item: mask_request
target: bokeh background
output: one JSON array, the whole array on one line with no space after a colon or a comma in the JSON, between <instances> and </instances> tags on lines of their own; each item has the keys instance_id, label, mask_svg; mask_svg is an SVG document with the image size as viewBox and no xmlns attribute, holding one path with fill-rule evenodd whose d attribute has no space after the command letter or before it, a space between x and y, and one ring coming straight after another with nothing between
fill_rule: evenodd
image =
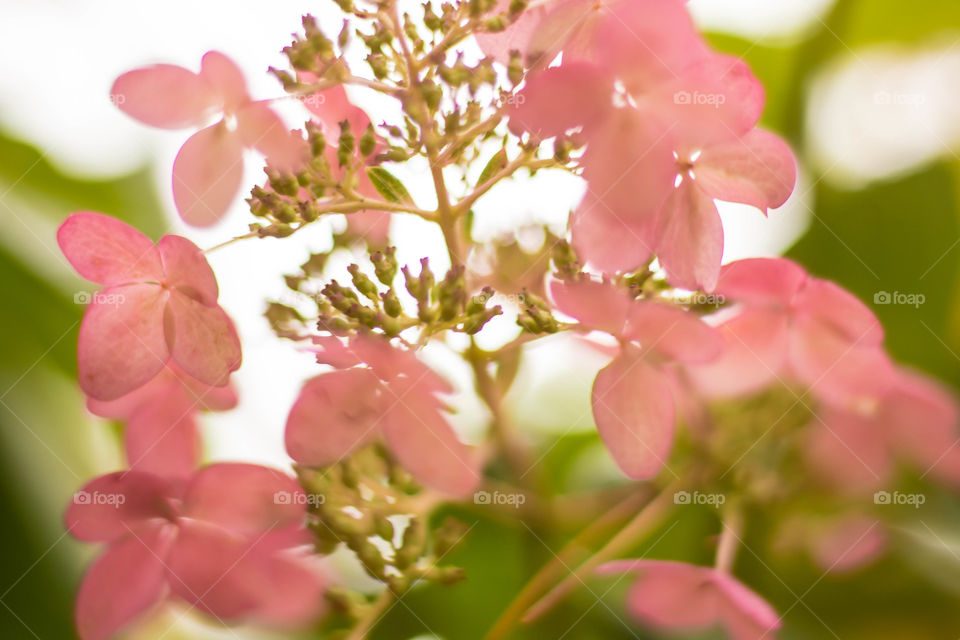
<instances>
[{"instance_id":1,"label":"bokeh background","mask_svg":"<svg viewBox=\"0 0 960 640\"><path fill-rule=\"evenodd\" d=\"M285 63L279 52L306 11L336 32L338 15L326 2L205 0L134 3L121 0L3 0L0 4L0 444L0 638L72 639L71 598L92 548L75 543L63 530L60 513L75 489L89 477L121 467L116 427L88 415L75 382L75 346L86 283L75 277L55 246L54 229L72 210L97 210L128 221L155 237L173 230L206 247L243 232L248 221L240 201L222 227L200 233L181 227L171 211L169 166L186 133L149 130L123 116L109 100L109 87L119 72L160 60L195 68L204 50L221 49L245 67L254 96L266 98L283 93L264 69ZM802 178L793 199L767 219L747 207L723 207L728 243L725 259L787 252L817 275L839 281L872 306L886 327L892 355L960 388L960 3L950 0L691 0L690 8L717 48L747 59L768 90L764 125L787 137L798 153ZM745 579L786 615L785 639L954 639L960 636L960 500L928 488L928 505L902 519L890 553L878 564L847 578L826 577L805 558L765 553L762 513L737 566ZM247 460L283 465L282 422L302 379L312 371L311 358L274 339L261 316L267 296L283 300L282 273L293 271L309 253L329 246L331 225L319 224L287 243L273 240L231 246L213 255L225 307L239 322L246 360L237 377L243 403L231 414L204 418L210 458ZM375 638L479 638L532 571L548 560L562 540L543 540L516 522L477 510L458 513L471 527L469 542L448 559L466 568L470 579L457 587L415 590L390 612ZM588 420L587 388L598 363L560 348L531 352L509 406L523 428L545 443L543 463L563 491L572 486L596 487L616 480ZM497 188L477 206L477 233L489 236L521 223L561 224L583 187L572 177L547 175ZM622 623L621 587L585 591L525 638L646 638L644 630ZM708 560L710 553L702 532L716 526L714 513L689 509L640 548L654 556ZM262 631L218 629L170 614L135 632L137 638L261 638ZM394 229L405 262L428 253L442 269L443 259L434 230L400 219ZM462 394L458 427L469 438L486 418L475 401ZM883 292L923 295L921 305L880 304ZM451 377L465 383L467 372L432 355ZM289 100L280 106L294 127L304 114ZM251 158L247 181L258 180L256 159ZM416 198L419 178L415 169L407 176Z\"/></svg>"}]
</instances>

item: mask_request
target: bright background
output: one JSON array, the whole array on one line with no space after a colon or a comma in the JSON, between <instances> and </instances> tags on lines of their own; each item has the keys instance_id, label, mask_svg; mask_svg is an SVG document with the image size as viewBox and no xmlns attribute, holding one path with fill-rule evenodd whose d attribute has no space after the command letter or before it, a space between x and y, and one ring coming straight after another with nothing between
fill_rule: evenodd
<instances>
[{"instance_id":1,"label":"bright background","mask_svg":"<svg viewBox=\"0 0 960 640\"><path fill-rule=\"evenodd\" d=\"M107 98L113 78L129 68L162 61L196 68L204 50L220 49L241 63L256 98L283 94L264 70L285 63L279 52L306 11L336 32L339 16L329 3L202 0L137 3L120 0L4 0L0 6L0 475L0 550L0 637L72 638L71 598L81 571L93 550L66 538L59 517L73 491L89 477L120 467L115 429L87 414L74 380L76 332L83 308L73 299L91 286L75 277L55 246L54 230L69 212L88 208L124 218L154 237L173 231L207 247L245 231L249 219L240 200L224 224L202 234L183 227L173 216L169 186L171 161L187 133L150 130L125 117ZM925 295L923 306L874 306L887 329L894 356L960 386L960 300L958 296L960 172L960 4L953 0L691 0L691 9L718 48L746 58L768 90L764 124L789 139L801 159L801 180L794 198L767 219L748 207L723 207L727 239L725 260L787 251L818 275L838 280L869 303L882 291ZM799 557L760 559L743 552L744 574L787 615L787 638L957 638L960 632L960 504L945 499L904 525L901 549L872 569L842 581L826 577ZM224 305L237 321L244 341L244 366L236 377L243 401L237 411L204 419L211 459L237 459L284 465L282 422L303 378L313 371L311 358L274 339L261 315L266 297L283 299L282 273L294 271L309 253L329 246L330 226L319 224L289 240L243 242L212 254ZM396 607L380 638L405 638L433 631L451 640L477 638L520 586L524 575L550 557L545 545L514 525L470 515L478 524L454 562L467 567L472 580L456 589L417 591L406 598L410 608ZM588 480L594 486L615 475L591 431L586 392L596 364L560 345L534 350L512 397L512 408L523 426L545 441L558 441L544 461L566 485ZM478 233L487 238L521 223L561 224L583 188L574 177L544 174L535 181L501 185L478 204ZM578 606L561 613L529 637L623 638L648 637L619 623L620 602L613 594L598 607L588 592ZM441 269L444 262L436 231L404 218L394 229L404 262L429 254ZM144 638L253 636L244 632L174 627L166 619L139 634ZM660 542L653 556L700 544L704 522L685 523ZM462 433L474 438L486 416L466 394L456 398ZM431 199L417 168L401 173L424 206ZM467 374L438 352L427 355L464 388ZM293 127L303 115L295 101L281 102ZM249 159L248 184L260 179L256 159ZM500 322L502 336L511 331L508 319Z\"/></svg>"}]
</instances>

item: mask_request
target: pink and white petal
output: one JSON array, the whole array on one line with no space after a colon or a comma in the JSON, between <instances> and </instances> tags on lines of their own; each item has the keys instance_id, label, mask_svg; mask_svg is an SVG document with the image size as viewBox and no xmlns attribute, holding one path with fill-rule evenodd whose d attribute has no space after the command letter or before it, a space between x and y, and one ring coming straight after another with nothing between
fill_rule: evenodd
<instances>
[{"instance_id":1,"label":"pink and white petal","mask_svg":"<svg viewBox=\"0 0 960 640\"><path fill-rule=\"evenodd\" d=\"M175 129L201 125L206 117L220 106L220 100L214 88L198 74L178 66L166 64L160 64L132 70L118 77L111 90L111 99L124 113L144 123L155 127Z\"/></svg>"},{"instance_id":2,"label":"pink and white petal","mask_svg":"<svg viewBox=\"0 0 960 640\"><path fill-rule=\"evenodd\" d=\"M229 374L240 367L242 357L239 340L232 321L219 305L207 306L175 290L170 296L166 311L166 338L173 359L182 370L202 382L214 386L224 386L229 382Z\"/></svg>"},{"instance_id":3,"label":"pink and white petal","mask_svg":"<svg viewBox=\"0 0 960 640\"><path fill-rule=\"evenodd\" d=\"M66 258L81 276L96 283L109 286L147 280L161 280L163 272L156 245L137 229L112 217L93 212L78 212L72 214L62 223L57 232L57 241Z\"/></svg>"},{"instance_id":4,"label":"pink and white petal","mask_svg":"<svg viewBox=\"0 0 960 640\"><path fill-rule=\"evenodd\" d=\"M609 282L601 282L584 277L576 280L551 280L548 285L550 296L559 311L577 320L587 328L602 331L618 337L624 333L628 316L634 302L627 291Z\"/></svg>"},{"instance_id":5,"label":"pink and white petal","mask_svg":"<svg viewBox=\"0 0 960 640\"><path fill-rule=\"evenodd\" d=\"M652 560L624 560L601 565L596 571L601 574L635 572L637 576L627 595L627 607L629 612L641 621L664 630L693 630L704 629L717 622L720 614L720 597L712 583L710 569L680 562Z\"/></svg>"},{"instance_id":6,"label":"pink and white petal","mask_svg":"<svg viewBox=\"0 0 960 640\"><path fill-rule=\"evenodd\" d=\"M89 542L107 542L127 535L130 531L172 516L173 512L170 501L173 490L171 484L162 477L137 471L123 471L100 476L90 481L75 493L64 515L65 527L75 538Z\"/></svg>"},{"instance_id":7,"label":"pink and white petal","mask_svg":"<svg viewBox=\"0 0 960 640\"><path fill-rule=\"evenodd\" d=\"M784 312L775 309L747 308L717 327L722 341L721 351L718 358L708 363L689 367L687 371L688 376L699 392L711 397L735 397L758 391L778 378L786 360L789 342L788 317Z\"/></svg>"},{"instance_id":8,"label":"pink and white petal","mask_svg":"<svg viewBox=\"0 0 960 640\"><path fill-rule=\"evenodd\" d=\"M742 302L753 305L775 305L785 308L789 306L808 279L806 272L801 266L790 260L782 258L751 258L732 262L722 267L715 292L733 301Z\"/></svg>"},{"instance_id":9,"label":"pink and white petal","mask_svg":"<svg viewBox=\"0 0 960 640\"><path fill-rule=\"evenodd\" d=\"M880 522L875 519L864 516L852 515L836 520L817 530L816 534L809 539L813 559L823 571L834 573L844 573L854 571L874 561L884 552L887 544L887 538Z\"/></svg>"},{"instance_id":10,"label":"pink and white petal","mask_svg":"<svg viewBox=\"0 0 960 640\"><path fill-rule=\"evenodd\" d=\"M245 146L256 150L265 156L271 167L276 170L293 172L303 167L309 157L309 150L305 140L299 135L293 133L280 117L265 103L256 102L246 106L237 113L238 123L238 132Z\"/></svg>"},{"instance_id":11,"label":"pink and white petal","mask_svg":"<svg viewBox=\"0 0 960 640\"><path fill-rule=\"evenodd\" d=\"M161 238L158 245L165 275L165 282L206 305L214 305L217 301L219 290L215 275L202 251L192 241L180 236L167 235Z\"/></svg>"},{"instance_id":12,"label":"pink and white petal","mask_svg":"<svg viewBox=\"0 0 960 640\"><path fill-rule=\"evenodd\" d=\"M305 501L303 491L294 479L281 471L260 465L240 463L218 463L207 466L196 473L186 487L183 502L183 512L185 516L211 524L240 535L258 537L262 534L300 525L305 517Z\"/></svg>"},{"instance_id":13,"label":"pink and white petal","mask_svg":"<svg viewBox=\"0 0 960 640\"><path fill-rule=\"evenodd\" d=\"M422 394L414 390L408 393L402 390L384 399L387 406L383 421L382 432L391 451L399 461L418 481L431 488L452 496L463 496L473 492L482 478L482 470L475 452L461 442L437 405L431 394Z\"/></svg>"},{"instance_id":14,"label":"pink and white petal","mask_svg":"<svg viewBox=\"0 0 960 640\"><path fill-rule=\"evenodd\" d=\"M593 413L601 439L622 471L630 478L640 480L654 477L666 462L673 444L675 411L673 398L666 377L648 363L633 348L624 351L599 372L592 388L592 403Z\"/></svg>"},{"instance_id":15,"label":"pink and white petal","mask_svg":"<svg viewBox=\"0 0 960 640\"><path fill-rule=\"evenodd\" d=\"M298 463L310 466L324 466L337 461L368 442L378 434L382 415L381 383L369 369L355 368L321 374L307 381L290 411L285 428L285 443L288 454Z\"/></svg>"},{"instance_id":16,"label":"pink and white petal","mask_svg":"<svg viewBox=\"0 0 960 640\"><path fill-rule=\"evenodd\" d=\"M107 640L114 637L163 601L168 593L163 559L170 547L175 533L174 527L166 526L137 531L107 548L88 569L79 588L76 603L76 622L80 640Z\"/></svg>"},{"instance_id":17,"label":"pink and white petal","mask_svg":"<svg viewBox=\"0 0 960 640\"><path fill-rule=\"evenodd\" d=\"M233 112L250 101L243 73L233 60L222 53L217 51L208 51L202 58L200 76L213 87L225 108Z\"/></svg>"},{"instance_id":18,"label":"pink and white petal","mask_svg":"<svg viewBox=\"0 0 960 640\"><path fill-rule=\"evenodd\" d=\"M178 153L173 166L173 191L174 201L181 218L189 224L196 226L209 226L215 224L224 216L240 189L243 177L243 144L236 132L228 130L224 123L220 122L197 132L186 141Z\"/></svg>"},{"instance_id":19,"label":"pink and white petal","mask_svg":"<svg viewBox=\"0 0 960 640\"><path fill-rule=\"evenodd\" d=\"M702 289L710 293L716 286L721 266L724 242L722 223L714 201L689 179L684 179L668 199L658 218L657 233L657 248L658 258L667 275L668 281L676 287L692 290Z\"/></svg>"},{"instance_id":20,"label":"pink and white petal","mask_svg":"<svg viewBox=\"0 0 960 640\"><path fill-rule=\"evenodd\" d=\"M705 147L696 162L694 170L697 182L703 190L715 199L751 205L766 213L768 209L780 207L791 195L795 186L797 172L795 159L788 145L776 135L759 129L753 129L740 139L724 144Z\"/></svg>"},{"instance_id":21,"label":"pink and white petal","mask_svg":"<svg viewBox=\"0 0 960 640\"><path fill-rule=\"evenodd\" d=\"M80 327L78 343L78 375L81 388L91 397L105 401L115 400L147 383L163 370L169 354L164 336L164 310L168 296L162 288L151 284L137 284L107 288L100 292L87 309Z\"/></svg>"},{"instance_id":22,"label":"pink and white petal","mask_svg":"<svg viewBox=\"0 0 960 640\"><path fill-rule=\"evenodd\" d=\"M614 274L634 271L649 261L653 251L653 242L650 225L624 221L612 212L588 191L576 211L571 214L570 223L572 243L581 259L602 272Z\"/></svg>"},{"instance_id":23,"label":"pink and white petal","mask_svg":"<svg viewBox=\"0 0 960 640\"><path fill-rule=\"evenodd\" d=\"M513 99L507 113L511 130L518 135L528 131L535 139L546 139L557 136L571 129L599 121L610 115L613 90L612 80L597 67L587 63L572 63L557 67L550 68L528 76L524 87Z\"/></svg>"},{"instance_id":24,"label":"pink and white petal","mask_svg":"<svg viewBox=\"0 0 960 640\"><path fill-rule=\"evenodd\" d=\"M882 486L889 480L893 468L892 459L882 433L878 432L876 423L852 413L827 408L809 427L805 447L807 463L816 475L832 487L848 495L868 495Z\"/></svg>"},{"instance_id":25,"label":"pink and white petal","mask_svg":"<svg viewBox=\"0 0 960 640\"><path fill-rule=\"evenodd\" d=\"M165 398L159 398L154 402L146 404L131 416L125 427L125 450L129 468L170 478L186 478L196 469L201 457L201 443L192 405L183 401L170 402Z\"/></svg>"},{"instance_id":26,"label":"pink and white petal","mask_svg":"<svg viewBox=\"0 0 960 640\"><path fill-rule=\"evenodd\" d=\"M866 305L850 292L830 281L811 278L799 293L794 304L795 313L799 316L813 318L823 323L848 340L866 346L875 346L883 344L884 330L876 316Z\"/></svg>"},{"instance_id":27,"label":"pink and white petal","mask_svg":"<svg viewBox=\"0 0 960 640\"><path fill-rule=\"evenodd\" d=\"M670 304L647 300L642 300L632 303L623 337L640 343L644 350L660 354L670 359L686 363L702 363L712 361L719 355L721 348L720 336L716 329L702 321L698 316Z\"/></svg>"}]
</instances>

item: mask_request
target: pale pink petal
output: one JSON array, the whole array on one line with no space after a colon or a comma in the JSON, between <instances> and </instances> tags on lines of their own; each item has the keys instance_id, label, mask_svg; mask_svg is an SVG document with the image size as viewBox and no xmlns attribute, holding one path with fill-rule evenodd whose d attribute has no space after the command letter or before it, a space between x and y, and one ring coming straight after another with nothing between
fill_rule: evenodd
<instances>
[{"instance_id":1,"label":"pale pink petal","mask_svg":"<svg viewBox=\"0 0 960 640\"><path fill-rule=\"evenodd\" d=\"M111 90L111 99L124 113L146 124L157 127L174 129L201 125L214 109L219 107L220 101L215 89L196 73L175 65L161 64L133 70L122 75L116 80Z\"/></svg>"},{"instance_id":2,"label":"pale pink petal","mask_svg":"<svg viewBox=\"0 0 960 640\"><path fill-rule=\"evenodd\" d=\"M826 408L808 428L806 447L806 460L814 474L832 487L847 494L868 495L886 483L892 474L892 459L882 433L879 433L874 422L850 412Z\"/></svg>"},{"instance_id":3,"label":"pale pink petal","mask_svg":"<svg viewBox=\"0 0 960 640\"><path fill-rule=\"evenodd\" d=\"M855 296L833 282L817 279L809 279L794 302L795 313L799 316L812 318L828 326L838 334L849 340L865 346L876 346L882 344L884 337L883 327L873 312Z\"/></svg>"},{"instance_id":4,"label":"pale pink petal","mask_svg":"<svg viewBox=\"0 0 960 640\"><path fill-rule=\"evenodd\" d=\"M209 226L219 221L236 198L243 179L242 142L237 133L228 130L224 123L220 122L199 131L188 139L178 153L173 166L173 196L178 211L183 221L196 226Z\"/></svg>"},{"instance_id":5,"label":"pale pink petal","mask_svg":"<svg viewBox=\"0 0 960 640\"><path fill-rule=\"evenodd\" d=\"M326 364L339 369L347 368L362 364L363 361L356 352L351 349L349 345L344 343L341 339L335 336L315 336L311 338L313 343L318 346L315 350L317 362L321 364Z\"/></svg>"},{"instance_id":6,"label":"pale pink petal","mask_svg":"<svg viewBox=\"0 0 960 640\"><path fill-rule=\"evenodd\" d=\"M98 557L86 572L78 592L76 603L76 622L80 640L109 640L164 600L168 592L163 559L172 543L174 528L169 526L137 531L111 546Z\"/></svg>"},{"instance_id":7,"label":"pale pink petal","mask_svg":"<svg viewBox=\"0 0 960 640\"><path fill-rule=\"evenodd\" d=\"M85 313L80 329L78 343L78 375L81 388L91 397L106 401L117 399L148 382L162 370L169 356L164 334L164 309L169 295L158 286L149 284L138 284L108 288L99 292Z\"/></svg>"},{"instance_id":8,"label":"pale pink petal","mask_svg":"<svg viewBox=\"0 0 960 640\"><path fill-rule=\"evenodd\" d=\"M217 51L208 51L202 58L200 76L214 88L225 107L230 110L235 110L250 101L242 71L229 57Z\"/></svg>"},{"instance_id":9,"label":"pale pink petal","mask_svg":"<svg viewBox=\"0 0 960 640\"><path fill-rule=\"evenodd\" d=\"M510 129L516 133L529 132L535 139L546 139L559 135L570 129L596 122L608 116L612 108L612 80L606 77L599 68L587 63L573 63L551 68L529 76L524 87L512 101L508 112Z\"/></svg>"},{"instance_id":10,"label":"pale pink petal","mask_svg":"<svg viewBox=\"0 0 960 640\"><path fill-rule=\"evenodd\" d=\"M335 147L340 134L340 128L339 123L345 120L349 121L351 129L355 136L360 136L370 123L369 116L360 108L350 102L343 85L337 85L330 88L310 94L302 99L302 103L316 118L321 123L328 146ZM317 81L316 75L300 71L299 80L304 83L312 83Z\"/></svg>"},{"instance_id":11,"label":"pale pink petal","mask_svg":"<svg viewBox=\"0 0 960 640\"><path fill-rule=\"evenodd\" d=\"M238 586L252 591L255 604L247 617L254 623L279 628L294 628L302 626L317 618L325 608L324 590L328 583L319 572L304 558L288 552L275 553L252 553L247 555L232 575L238 579Z\"/></svg>"},{"instance_id":12,"label":"pale pink petal","mask_svg":"<svg viewBox=\"0 0 960 640\"><path fill-rule=\"evenodd\" d=\"M136 229L112 217L93 212L72 213L62 224L57 233L58 243L66 258L82 277L102 285L113 285L146 280L159 280L163 273L156 247L152 241Z\"/></svg>"},{"instance_id":13,"label":"pale pink petal","mask_svg":"<svg viewBox=\"0 0 960 640\"><path fill-rule=\"evenodd\" d=\"M656 475L668 458L673 443L675 410L670 387L664 375L649 364L633 350L626 350L600 371L593 385L592 394L593 415L600 435L607 448L623 472L632 479L648 479Z\"/></svg>"},{"instance_id":14,"label":"pale pink petal","mask_svg":"<svg viewBox=\"0 0 960 640\"><path fill-rule=\"evenodd\" d=\"M350 342L348 348L361 358L364 363L368 364L376 375L383 380L392 382L402 377L408 386L414 385L419 391L433 393L452 393L454 390L450 383L417 358L414 352L392 346L389 341L377 336L366 334L356 335Z\"/></svg>"},{"instance_id":15,"label":"pale pink petal","mask_svg":"<svg viewBox=\"0 0 960 640\"><path fill-rule=\"evenodd\" d=\"M900 370L897 384L884 399L878 411L878 419L887 434L888 441L897 452L919 466L922 473L930 472L939 476L939 465L958 444L958 410L957 401L953 393L936 380L921 373L908 370Z\"/></svg>"},{"instance_id":16,"label":"pale pink petal","mask_svg":"<svg viewBox=\"0 0 960 640\"><path fill-rule=\"evenodd\" d=\"M127 419L141 407L150 402L177 403L186 403L199 409L213 411L224 411L234 408L238 401L236 391L231 386L215 387L205 384L183 372L174 362L168 361L166 368L146 384L115 400L106 402L88 398L87 407L94 414L103 417L117 419Z\"/></svg>"},{"instance_id":17,"label":"pale pink petal","mask_svg":"<svg viewBox=\"0 0 960 640\"><path fill-rule=\"evenodd\" d=\"M505 65L509 64L511 51L520 51L522 61L529 43L542 18L547 13L548 8L544 6L526 8L505 30L498 32L480 32L475 34L476 41L484 54ZM498 0L491 14L506 14L511 4L510 0Z\"/></svg>"},{"instance_id":18,"label":"pale pink petal","mask_svg":"<svg viewBox=\"0 0 960 640\"><path fill-rule=\"evenodd\" d=\"M463 496L472 492L482 479L482 470L478 459L470 449L458 439L454 431L430 395L407 389L401 384L387 385L391 393L387 394L384 401L387 406L383 421L382 431L391 451L405 468L416 478L426 486L453 496Z\"/></svg>"},{"instance_id":19,"label":"pale pink petal","mask_svg":"<svg viewBox=\"0 0 960 640\"><path fill-rule=\"evenodd\" d=\"M719 333L694 314L672 305L650 300L640 300L632 304L624 337L639 342L645 352L652 351L674 360L686 363L704 363L715 359L720 354L721 344Z\"/></svg>"},{"instance_id":20,"label":"pale pink petal","mask_svg":"<svg viewBox=\"0 0 960 640\"><path fill-rule=\"evenodd\" d=\"M855 515L843 517L817 530L815 535L810 536L809 541L813 558L822 570L834 573L842 573L856 570L872 562L884 552L887 542L883 526L876 519Z\"/></svg>"},{"instance_id":21,"label":"pale pink petal","mask_svg":"<svg viewBox=\"0 0 960 640\"><path fill-rule=\"evenodd\" d=\"M658 216L657 235L657 251L659 260L671 284L684 289L714 291L720 271L724 242L722 223L714 201L689 179L685 180L675 189Z\"/></svg>"},{"instance_id":22,"label":"pale pink petal","mask_svg":"<svg viewBox=\"0 0 960 640\"><path fill-rule=\"evenodd\" d=\"M628 316L634 302L627 291L607 282L600 282L586 278L574 280L552 280L549 284L550 296L559 311L577 320L587 328L603 331L618 337L623 334Z\"/></svg>"},{"instance_id":23,"label":"pale pink petal","mask_svg":"<svg viewBox=\"0 0 960 640\"><path fill-rule=\"evenodd\" d=\"M368 442L378 433L383 411L380 382L369 369L356 368L322 374L311 379L304 386L290 412L286 423L285 438L287 452L296 462L310 466L323 466L337 461Z\"/></svg>"},{"instance_id":24,"label":"pale pink petal","mask_svg":"<svg viewBox=\"0 0 960 640\"><path fill-rule=\"evenodd\" d=\"M630 588L627 598L627 606L630 613L645 623L667 630L694 630L707 628L718 621L721 605L719 595L713 587L708 569L679 562L648 560L610 562L598 568L598 573L604 574L630 572L637 572L638 576Z\"/></svg>"},{"instance_id":25,"label":"pale pink petal","mask_svg":"<svg viewBox=\"0 0 960 640\"><path fill-rule=\"evenodd\" d=\"M216 278L203 252L191 241L180 236L167 235L161 238L158 245L165 275L166 284L175 287L187 295L207 305L215 304L219 294Z\"/></svg>"},{"instance_id":26,"label":"pale pink petal","mask_svg":"<svg viewBox=\"0 0 960 640\"><path fill-rule=\"evenodd\" d=\"M184 401L170 402L161 397L155 401L144 405L130 417L125 428L125 450L128 464L131 469L173 478L184 478L193 472L200 460L201 454L201 444L192 406Z\"/></svg>"},{"instance_id":27,"label":"pale pink petal","mask_svg":"<svg viewBox=\"0 0 960 640\"><path fill-rule=\"evenodd\" d=\"M392 218L391 213L371 211L353 213L347 216L347 226L349 235L362 240L370 247L386 247L389 243L389 232Z\"/></svg>"},{"instance_id":28,"label":"pale pink petal","mask_svg":"<svg viewBox=\"0 0 960 640\"><path fill-rule=\"evenodd\" d=\"M780 258L752 258L732 262L722 267L715 292L731 300L756 305L777 305L785 308L793 301L796 295L807 281L807 275L803 268L791 260Z\"/></svg>"},{"instance_id":29,"label":"pale pink petal","mask_svg":"<svg viewBox=\"0 0 960 640\"><path fill-rule=\"evenodd\" d=\"M764 599L728 574L709 569L713 584L721 596L720 618L732 640L758 640L771 637L771 632L781 627L780 617L776 612Z\"/></svg>"},{"instance_id":30,"label":"pale pink petal","mask_svg":"<svg viewBox=\"0 0 960 640\"><path fill-rule=\"evenodd\" d=\"M195 474L186 489L183 502L183 512L185 516L213 524L234 533L257 537L262 534L300 525L304 520L306 502L299 484L290 476L278 470L258 465L239 463L218 463L206 467Z\"/></svg>"},{"instance_id":31,"label":"pale pink petal","mask_svg":"<svg viewBox=\"0 0 960 640\"><path fill-rule=\"evenodd\" d=\"M594 60L593 44L595 35L603 16L598 4L587 0L561 0L546 6L547 10L530 35L525 52L528 64L535 67L542 67L553 61L562 49L564 53L564 61L568 63L581 60Z\"/></svg>"},{"instance_id":32,"label":"pale pink petal","mask_svg":"<svg viewBox=\"0 0 960 640\"><path fill-rule=\"evenodd\" d=\"M90 481L74 494L64 516L65 528L76 538L90 542L107 542L128 534L131 529L140 528L150 522L157 522L174 514L169 500L172 493L171 485L162 477L135 471L123 471L100 476Z\"/></svg>"},{"instance_id":33,"label":"pale pink petal","mask_svg":"<svg viewBox=\"0 0 960 640\"><path fill-rule=\"evenodd\" d=\"M229 379L229 374L239 368L241 361L241 352L239 340L232 322L225 312L217 305L207 306L175 290L170 296L166 311L166 337L173 359L180 368L203 383L215 386L225 386Z\"/></svg>"},{"instance_id":34,"label":"pale pink petal","mask_svg":"<svg viewBox=\"0 0 960 640\"><path fill-rule=\"evenodd\" d=\"M711 397L726 397L739 396L758 391L776 379L781 372L786 359L788 347L788 317L785 312L774 309L755 308L745 310L718 326L722 344L720 356L710 363L689 367L687 373L697 390Z\"/></svg>"},{"instance_id":35,"label":"pale pink petal","mask_svg":"<svg viewBox=\"0 0 960 640\"><path fill-rule=\"evenodd\" d=\"M304 139L292 132L283 121L266 103L250 103L238 112L238 132L245 146L255 149L265 156L271 167L276 170L295 171L304 165L308 156L308 148Z\"/></svg>"},{"instance_id":36,"label":"pale pink petal","mask_svg":"<svg viewBox=\"0 0 960 640\"><path fill-rule=\"evenodd\" d=\"M571 214L570 223L572 242L580 259L606 273L617 273L634 271L648 262L653 251L650 225L628 222L613 213L593 195L587 192L576 211Z\"/></svg>"},{"instance_id":37,"label":"pale pink petal","mask_svg":"<svg viewBox=\"0 0 960 640\"><path fill-rule=\"evenodd\" d=\"M754 129L739 139L725 144L705 147L695 163L694 173L697 184L713 198L729 202L748 204L761 209L764 213L785 203L793 191L796 181L796 162L788 145L776 135L759 129Z\"/></svg>"}]
</instances>

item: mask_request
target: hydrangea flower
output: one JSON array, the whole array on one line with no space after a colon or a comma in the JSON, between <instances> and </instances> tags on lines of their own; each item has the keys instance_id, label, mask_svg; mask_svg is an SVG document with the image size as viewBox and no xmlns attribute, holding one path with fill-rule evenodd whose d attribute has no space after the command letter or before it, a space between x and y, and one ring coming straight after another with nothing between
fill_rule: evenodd
<instances>
[{"instance_id":1,"label":"hydrangea flower","mask_svg":"<svg viewBox=\"0 0 960 640\"><path fill-rule=\"evenodd\" d=\"M223 463L202 468L185 481L176 482L151 474L135 471L116 472L91 480L76 494L64 517L69 531L81 541L105 543L106 548L86 571L76 602L77 627L82 640L107 640L168 600L178 600L224 621L246 621L275 626L296 626L310 621L320 613L325 580L296 549L310 541L303 526L306 501L297 482L279 471L255 465Z\"/></svg>"},{"instance_id":2,"label":"hydrangea flower","mask_svg":"<svg viewBox=\"0 0 960 640\"><path fill-rule=\"evenodd\" d=\"M79 386L92 398L103 401L115 400L146 384L171 362L203 384L223 387L241 363L240 344L232 322L217 303L218 287L214 274L202 252L190 241L180 236L166 235L156 244L136 229L118 220L99 213L79 212L69 216L58 230L58 243L65 256L80 275L104 287L93 299L86 311L80 328L78 348Z\"/></svg>"}]
</instances>

